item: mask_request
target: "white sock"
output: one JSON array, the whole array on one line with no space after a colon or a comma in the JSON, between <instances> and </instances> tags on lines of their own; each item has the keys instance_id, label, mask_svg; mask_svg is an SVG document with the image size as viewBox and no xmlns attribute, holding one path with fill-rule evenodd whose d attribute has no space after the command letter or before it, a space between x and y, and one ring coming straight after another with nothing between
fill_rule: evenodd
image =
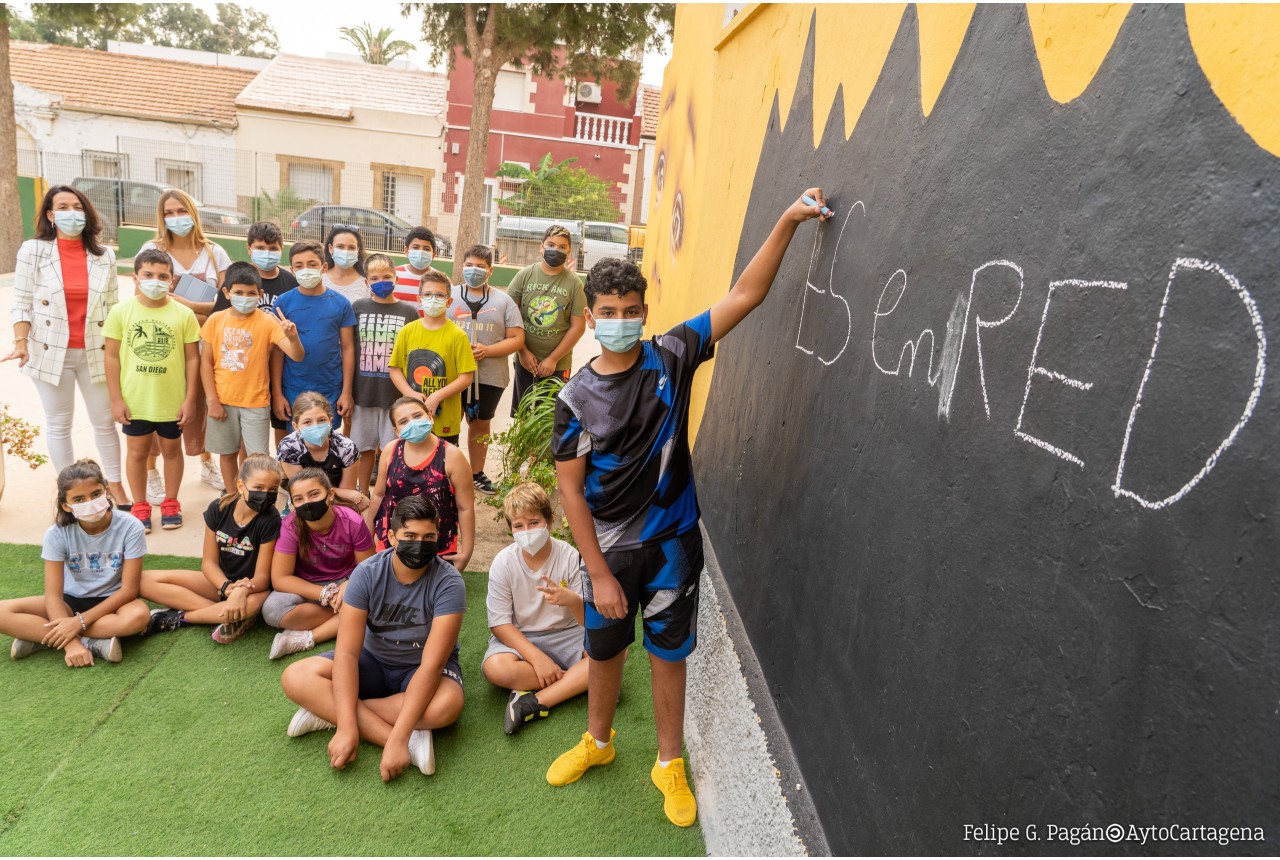
<instances>
[{"instance_id":1,"label":"white sock","mask_svg":"<svg viewBox=\"0 0 1280 860\"><path fill-rule=\"evenodd\" d=\"M608 746L608 742L601 742L599 739L593 738L598 749L603 749Z\"/></svg>"},{"instance_id":2,"label":"white sock","mask_svg":"<svg viewBox=\"0 0 1280 860\"><path fill-rule=\"evenodd\" d=\"M664 761L659 759L658 761L658 765L663 768L667 768L670 764L671 760Z\"/></svg>"},{"instance_id":3,"label":"white sock","mask_svg":"<svg viewBox=\"0 0 1280 860\"><path fill-rule=\"evenodd\" d=\"M160 475L158 468L153 468L148 471L148 477L154 476L159 477Z\"/></svg>"}]
</instances>

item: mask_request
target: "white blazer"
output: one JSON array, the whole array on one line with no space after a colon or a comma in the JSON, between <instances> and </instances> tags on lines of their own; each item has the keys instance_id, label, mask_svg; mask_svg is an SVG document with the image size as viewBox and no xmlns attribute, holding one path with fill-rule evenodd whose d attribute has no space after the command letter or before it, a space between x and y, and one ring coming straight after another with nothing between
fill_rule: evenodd
<instances>
[{"instance_id":1,"label":"white blazer","mask_svg":"<svg viewBox=\"0 0 1280 860\"><path fill-rule=\"evenodd\" d=\"M55 385L60 384L69 340L68 317L57 241L33 239L22 243L16 259L14 304L11 313L11 323L27 322L31 324L27 343L29 359L21 371L29 376ZM103 328L108 311L119 301L114 250L105 246L102 256L86 255L89 287L85 322L84 343L93 382L105 383L105 343Z\"/></svg>"}]
</instances>

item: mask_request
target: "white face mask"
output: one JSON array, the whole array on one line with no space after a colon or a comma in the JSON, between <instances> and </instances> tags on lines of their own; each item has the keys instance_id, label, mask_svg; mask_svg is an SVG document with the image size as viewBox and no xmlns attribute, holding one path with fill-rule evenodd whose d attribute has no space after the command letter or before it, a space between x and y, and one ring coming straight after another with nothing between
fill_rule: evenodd
<instances>
[{"instance_id":1,"label":"white face mask","mask_svg":"<svg viewBox=\"0 0 1280 860\"><path fill-rule=\"evenodd\" d=\"M435 296L421 299L420 305L425 313L429 316L434 317L438 317L444 314L448 304L448 299Z\"/></svg>"},{"instance_id":2,"label":"white face mask","mask_svg":"<svg viewBox=\"0 0 1280 860\"><path fill-rule=\"evenodd\" d=\"M86 502L69 504L73 514L78 521L89 523L100 521L111 507L111 499L105 494Z\"/></svg>"},{"instance_id":3,"label":"white face mask","mask_svg":"<svg viewBox=\"0 0 1280 860\"><path fill-rule=\"evenodd\" d=\"M169 290L169 283L165 281L151 279L139 280L139 288L141 292L151 300L157 300L168 294Z\"/></svg>"},{"instance_id":4,"label":"white face mask","mask_svg":"<svg viewBox=\"0 0 1280 860\"><path fill-rule=\"evenodd\" d=\"M547 543L550 538L548 527L513 532L513 537L518 546L528 554L533 555L540 551Z\"/></svg>"},{"instance_id":5,"label":"white face mask","mask_svg":"<svg viewBox=\"0 0 1280 860\"><path fill-rule=\"evenodd\" d=\"M295 272L295 278L302 287L309 288L313 288L321 282L322 278L322 272L317 269L301 269Z\"/></svg>"}]
</instances>

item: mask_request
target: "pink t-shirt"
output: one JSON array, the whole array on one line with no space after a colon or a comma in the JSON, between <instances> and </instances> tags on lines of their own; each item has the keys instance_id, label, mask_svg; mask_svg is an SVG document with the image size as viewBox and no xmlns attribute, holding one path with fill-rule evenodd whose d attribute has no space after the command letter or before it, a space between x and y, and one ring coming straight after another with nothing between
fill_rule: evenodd
<instances>
[{"instance_id":1,"label":"pink t-shirt","mask_svg":"<svg viewBox=\"0 0 1280 860\"><path fill-rule=\"evenodd\" d=\"M354 509L337 504L333 508L335 519L329 530L323 533L312 531L310 545L306 559L297 558L294 574L306 581L320 583L348 577L356 565L355 552L374 549L372 537L362 517ZM308 526L299 523L296 512L290 512L281 525L281 532L275 548L276 552L296 555L298 551L297 530Z\"/></svg>"}]
</instances>

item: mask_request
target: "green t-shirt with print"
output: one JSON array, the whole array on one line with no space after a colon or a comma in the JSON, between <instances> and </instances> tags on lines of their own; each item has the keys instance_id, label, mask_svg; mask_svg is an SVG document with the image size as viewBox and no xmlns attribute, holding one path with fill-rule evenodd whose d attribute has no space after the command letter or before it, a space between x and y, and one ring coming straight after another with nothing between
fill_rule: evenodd
<instances>
[{"instance_id":1,"label":"green t-shirt with print","mask_svg":"<svg viewBox=\"0 0 1280 860\"><path fill-rule=\"evenodd\" d=\"M568 268L556 275L546 275L537 262L516 273L506 291L520 310L525 332L525 346L541 362L560 344L569 328L571 318L583 316L587 304L582 280ZM571 370L572 354L570 350L556 364L556 371Z\"/></svg>"},{"instance_id":2,"label":"green t-shirt with print","mask_svg":"<svg viewBox=\"0 0 1280 860\"><path fill-rule=\"evenodd\" d=\"M174 422L187 394L185 344L199 342L199 325L195 314L186 306L170 298L163 306L156 308L146 307L135 297L120 302L110 309L104 324L103 333L106 338L120 341L120 392L132 419L159 422Z\"/></svg>"}]
</instances>

